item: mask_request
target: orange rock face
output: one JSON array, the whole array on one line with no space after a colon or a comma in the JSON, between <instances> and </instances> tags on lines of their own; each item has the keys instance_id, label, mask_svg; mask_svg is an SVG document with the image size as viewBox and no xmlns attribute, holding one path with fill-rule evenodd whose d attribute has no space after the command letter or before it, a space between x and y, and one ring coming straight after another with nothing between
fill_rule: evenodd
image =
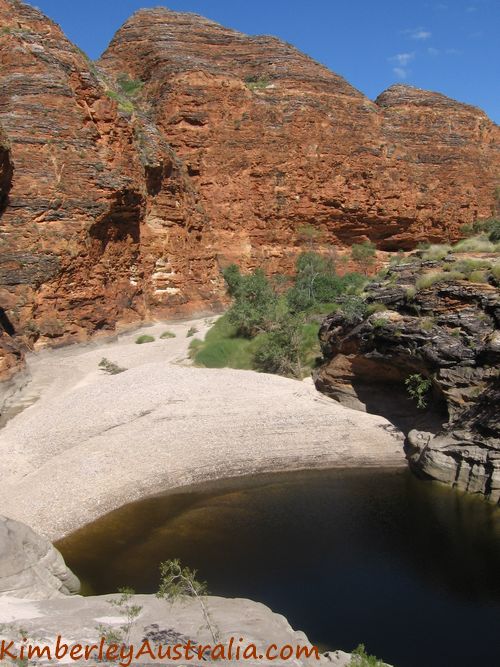
<instances>
[{"instance_id":1,"label":"orange rock face","mask_svg":"<svg viewBox=\"0 0 500 667\"><path fill-rule=\"evenodd\" d=\"M91 63L41 12L16 0L0 0L0 283L3 348L83 338L141 318L213 308L224 298L219 266L235 261L249 268L260 264L272 272L289 270L300 247L301 227L311 224L319 230L321 244L343 246L371 238L381 250L407 249L424 239L457 238L460 224L491 215L499 163L498 128L481 111L438 95L397 85L372 102L340 77L276 38L245 36L197 16L160 9L140 11L124 24L99 63ZM0 359L0 375L16 364L17 357L10 349ZM122 86L123 76L138 84L133 95Z\"/></svg>"},{"instance_id":2,"label":"orange rock face","mask_svg":"<svg viewBox=\"0 0 500 667\"><path fill-rule=\"evenodd\" d=\"M410 249L421 239L437 241L445 237L458 237L460 224L491 215L499 163L499 128L481 111L436 94L397 85L387 90L374 103L338 76L285 43L271 37L248 37L197 16L156 9L137 12L118 32L102 58L102 64L112 77L124 72L145 82L142 99L159 129L187 165L193 185L199 192L206 212L215 230L218 253L233 258L247 257L250 264L258 264L276 257L276 263L297 246L297 228L310 223L320 230L325 243L349 244L369 237L383 250Z\"/></svg>"}]
</instances>

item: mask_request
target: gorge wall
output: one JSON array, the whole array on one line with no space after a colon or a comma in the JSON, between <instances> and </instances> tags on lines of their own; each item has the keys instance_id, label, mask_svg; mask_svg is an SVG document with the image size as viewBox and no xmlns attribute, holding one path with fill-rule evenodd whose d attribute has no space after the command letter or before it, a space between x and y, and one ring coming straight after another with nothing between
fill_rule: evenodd
<instances>
[{"instance_id":1,"label":"gorge wall","mask_svg":"<svg viewBox=\"0 0 500 667\"><path fill-rule=\"evenodd\" d=\"M317 389L352 408L383 415L407 434L406 454L411 468L418 473L470 492L483 495L496 504L500 504L500 329L500 279L492 277L488 280L447 279L446 267L475 261L446 259L442 264L445 268L441 280L421 282L423 276L433 276L440 263L412 256L389 269L384 278L369 285L367 292L368 309L351 316L339 311L326 318L319 333L324 359L314 376ZM420 388L422 398L408 390L413 378L414 388Z\"/></svg>"},{"instance_id":2,"label":"gorge wall","mask_svg":"<svg viewBox=\"0 0 500 667\"><path fill-rule=\"evenodd\" d=\"M374 103L340 77L275 37L249 37L202 18L160 8L136 12L119 30L99 62L93 63L63 35L59 27L37 10L16 0L0 0L0 376L5 378L18 366L24 350L45 343L84 339L91 334L151 316L207 310L219 306L225 297L219 268L234 260L247 268L262 265L270 272L289 271L300 248L301 228L310 224L318 228L320 244L343 246L370 239L382 250L412 249L419 240L457 239L460 225L492 214L498 182L498 128L482 111L439 95L399 85L388 89Z\"/></svg>"}]
</instances>

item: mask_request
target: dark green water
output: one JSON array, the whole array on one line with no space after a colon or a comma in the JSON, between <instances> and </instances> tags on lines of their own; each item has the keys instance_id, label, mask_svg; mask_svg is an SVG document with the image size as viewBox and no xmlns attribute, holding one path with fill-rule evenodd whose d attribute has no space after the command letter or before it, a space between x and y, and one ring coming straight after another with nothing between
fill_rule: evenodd
<instances>
[{"instance_id":1,"label":"dark green water","mask_svg":"<svg viewBox=\"0 0 500 667\"><path fill-rule=\"evenodd\" d=\"M69 565L98 593L108 593L125 584L142 593L157 590L159 561L178 556L208 581L211 593L259 600L288 618L293 627L304 630L312 641L327 647L349 650L362 641L372 653L399 667L494 667L500 665L500 513L488 504L434 484L418 481L405 471L339 471L296 473L231 483L202 493L190 493L152 498L125 506L58 543Z\"/></svg>"}]
</instances>

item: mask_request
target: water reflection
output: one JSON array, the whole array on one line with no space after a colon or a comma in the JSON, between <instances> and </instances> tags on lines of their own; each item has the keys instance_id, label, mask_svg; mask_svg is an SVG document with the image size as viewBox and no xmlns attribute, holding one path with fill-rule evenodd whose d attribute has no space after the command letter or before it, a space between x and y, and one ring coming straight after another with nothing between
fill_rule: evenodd
<instances>
[{"instance_id":1,"label":"water reflection","mask_svg":"<svg viewBox=\"0 0 500 667\"><path fill-rule=\"evenodd\" d=\"M109 592L122 585L130 585L140 592L154 592L158 584L158 562L175 556L199 570L213 594L258 599L288 617L292 625L305 631L311 639L325 645L348 650L360 642L398 667L436 666L477 667L481 659L492 665L498 660L498 630L500 618L500 512L486 503L432 483L420 482L404 471L341 471L284 474L195 493L151 498L123 507L58 543L70 566L99 593Z\"/></svg>"}]
</instances>

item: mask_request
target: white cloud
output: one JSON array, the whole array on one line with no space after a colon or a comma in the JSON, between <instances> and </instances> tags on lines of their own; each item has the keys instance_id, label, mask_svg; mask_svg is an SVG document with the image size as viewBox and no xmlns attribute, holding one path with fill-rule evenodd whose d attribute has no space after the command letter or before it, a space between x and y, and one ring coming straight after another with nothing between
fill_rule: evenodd
<instances>
[{"instance_id":1,"label":"white cloud","mask_svg":"<svg viewBox=\"0 0 500 667\"><path fill-rule=\"evenodd\" d=\"M433 35L430 31L422 27L417 28L404 30L403 33L412 39L422 41L429 39Z\"/></svg>"},{"instance_id":2,"label":"white cloud","mask_svg":"<svg viewBox=\"0 0 500 667\"><path fill-rule=\"evenodd\" d=\"M389 61L396 63L400 67L404 67L415 58L415 52L409 53L400 53L393 56L389 58Z\"/></svg>"},{"instance_id":3,"label":"white cloud","mask_svg":"<svg viewBox=\"0 0 500 667\"><path fill-rule=\"evenodd\" d=\"M432 34L430 31L420 30L414 32L411 36L412 39L421 40L426 40L430 38Z\"/></svg>"},{"instance_id":4,"label":"white cloud","mask_svg":"<svg viewBox=\"0 0 500 667\"><path fill-rule=\"evenodd\" d=\"M406 79L408 72L405 68L401 67L395 67L394 66L393 71L396 76L401 79Z\"/></svg>"},{"instance_id":5,"label":"white cloud","mask_svg":"<svg viewBox=\"0 0 500 667\"><path fill-rule=\"evenodd\" d=\"M436 56L440 55L440 50L436 48L432 47L428 47L427 49L427 53L432 56Z\"/></svg>"}]
</instances>

